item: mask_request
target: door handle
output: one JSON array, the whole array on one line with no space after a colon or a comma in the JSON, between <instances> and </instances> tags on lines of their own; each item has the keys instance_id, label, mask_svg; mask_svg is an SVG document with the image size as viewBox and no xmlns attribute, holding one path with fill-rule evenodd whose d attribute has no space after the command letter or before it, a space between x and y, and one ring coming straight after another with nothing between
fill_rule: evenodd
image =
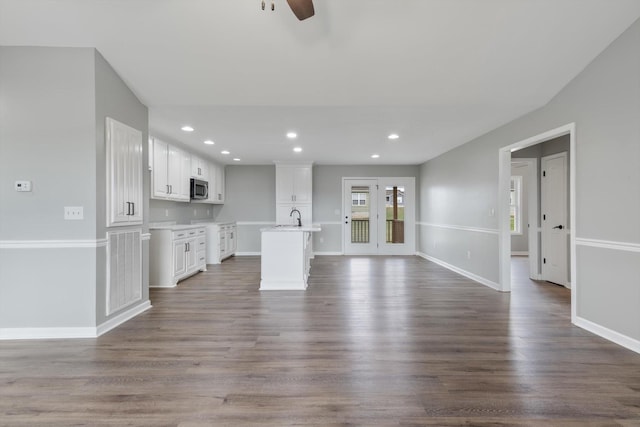
<instances>
[{"instance_id":1,"label":"door handle","mask_svg":"<svg viewBox=\"0 0 640 427\"><path fill-rule=\"evenodd\" d=\"M552 228L554 229L558 229L562 230L564 228L563 225L559 225Z\"/></svg>"}]
</instances>

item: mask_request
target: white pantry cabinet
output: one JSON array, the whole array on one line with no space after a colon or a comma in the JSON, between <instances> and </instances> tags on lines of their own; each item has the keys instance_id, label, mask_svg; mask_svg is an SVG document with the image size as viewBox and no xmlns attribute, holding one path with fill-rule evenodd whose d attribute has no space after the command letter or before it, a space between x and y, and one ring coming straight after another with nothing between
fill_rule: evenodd
<instances>
[{"instance_id":1,"label":"white pantry cabinet","mask_svg":"<svg viewBox=\"0 0 640 427\"><path fill-rule=\"evenodd\" d=\"M142 132L117 121L111 118L107 117L105 122L106 136L105 140L106 144L107 202L107 227L143 224L143 155Z\"/></svg>"},{"instance_id":2,"label":"white pantry cabinet","mask_svg":"<svg viewBox=\"0 0 640 427\"><path fill-rule=\"evenodd\" d=\"M206 271L206 236L205 227L200 225L182 226L150 228L151 237L150 246L150 287L175 287L179 281L200 271Z\"/></svg>"},{"instance_id":3,"label":"white pantry cabinet","mask_svg":"<svg viewBox=\"0 0 640 427\"><path fill-rule=\"evenodd\" d=\"M152 156L151 193L151 198L156 199L179 201L189 202L190 198L190 181L191 159L191 154L156 138L153 138L153 150L150 156Z\"/></svg>"},{"instance_id":4,"label":"white pantry cabinet","mask_svg":"<svg viewBox=\"0 0 640 427\"><path fill-rule=\"evenodd\" d=\"M297 224L297 212L292 216L290 215L293 209L298 209L301 214L301 220L303 225L312 225L312 164L285 164L276 162L276 224Z\"/></svg>"}]
</instances>

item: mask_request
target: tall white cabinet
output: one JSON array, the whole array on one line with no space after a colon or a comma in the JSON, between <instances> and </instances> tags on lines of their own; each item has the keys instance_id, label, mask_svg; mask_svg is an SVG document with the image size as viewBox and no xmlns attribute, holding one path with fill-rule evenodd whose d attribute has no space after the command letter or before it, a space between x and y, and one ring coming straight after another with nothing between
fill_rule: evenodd
<instances>
[{"instance_id":1,"label":"tall white cabinet","mask_svg":"<svg viewBox=\"0 0 640 427\"><path fill-rule=\"evenodd\" d=\"M143 132L107 117L105 123L106 173L107 180L106 197L107 239L106 316L110 315L126 308L142 299L142 244L143 204L143 168L146 163L143 158Z\"/></svg>"},{"instance_id":2,"label":"tall white cabinet","mask_svg":"<svg viewBox=\"0 0 640 427\"><path fill-rule=\"evenodd\" d=\"M312 225L312 163L299 163L293 164L276 162L276 224L297 224L297 213L291 214L292 210L297 209L300 213L302 225Z\"/></svg>"},{"instance_id":3,"label":"tall white cabinet","mask_svg":"<svg viewBox=\"0 0 640 427\"><path fill-rule=\"evenodd\" d=\"M106 135L107 181L107 227L123 225L138 225L143 223L143 159L142 132L110 118L106 118Z\"/></svg>"}]
</instances>

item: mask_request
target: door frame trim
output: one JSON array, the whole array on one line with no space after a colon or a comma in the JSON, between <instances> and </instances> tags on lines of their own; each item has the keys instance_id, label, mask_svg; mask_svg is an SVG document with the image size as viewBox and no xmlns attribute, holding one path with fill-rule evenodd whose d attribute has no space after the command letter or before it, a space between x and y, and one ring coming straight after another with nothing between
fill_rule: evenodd
<instances>
[{"instance_id":1,"label":"door frame trim","mask_svg":"<svg viewBox=\"0 0 640 427\"><path fill-rule=\"evenodd\" d=\"M576 309L577 295L579 291L579 279L576 274L576 209L575 197L577 164L576 159L576 123L572 122L503 147L499 148L498 213L499 237L499 279L500 291L511 292L511 238L509 222L509 195L511 171L511 152L523 148L550 140L560 136L569 135L570 143L569 164L570 172L569 201L570 208L569 216L572 230L570 237L570 264L571 290L571 322L576 323Z\"/></svg>"}]
</instances>

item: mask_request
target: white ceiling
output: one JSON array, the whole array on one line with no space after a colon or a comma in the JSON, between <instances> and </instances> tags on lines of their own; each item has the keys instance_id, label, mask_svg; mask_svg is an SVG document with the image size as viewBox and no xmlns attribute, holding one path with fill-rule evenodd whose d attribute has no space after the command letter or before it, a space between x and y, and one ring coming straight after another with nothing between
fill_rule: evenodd
<instances>
[{"instance_id":1,"label":"white ceiling","mask_svg":"<svg viewBox=\"0 0 640 427\"><path fill-rule=\"evenodd\" d=\"M314 0L316 15L300 23L290 11L285 0L275 0L276 12L260 10L260 0L0 0L0 45L75 46L96 47L149 109L151 134L177 140L217 160L230 164L230 157L240 157L243 164L268 164L275 160L301 159L323 164L419 164L547 103L553 96L640 16L639 0ZM298 132L297 142L288 141L284 134L291 129ZM190 123L196 131L187 135L178 128ZM385 139L393 131L401 136L395 143ZM290 149L296 144L304 148L298 155ZM203 139L214 139L214 146L204 146ZM231 156L220 155L222 149L231 150ZM375 152L381 155L376 161L369 156Z\"/></svg>"}]
</instances>

